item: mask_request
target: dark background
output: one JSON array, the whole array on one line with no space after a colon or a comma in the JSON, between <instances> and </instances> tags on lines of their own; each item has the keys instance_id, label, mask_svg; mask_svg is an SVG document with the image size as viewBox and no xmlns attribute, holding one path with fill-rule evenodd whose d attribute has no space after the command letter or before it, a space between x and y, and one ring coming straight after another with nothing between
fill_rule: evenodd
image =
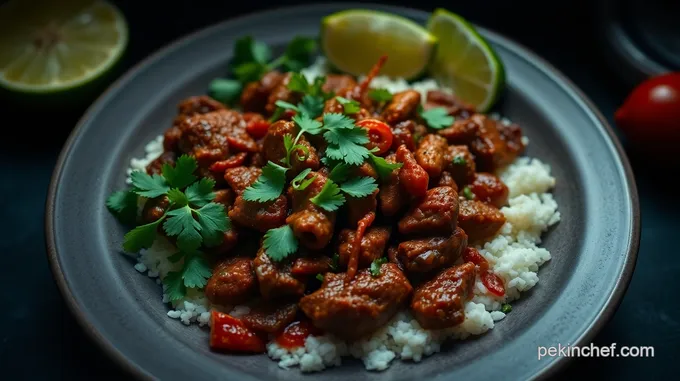
<instances>
[{"instance_id":1,"label":"dark background","mask_svg":"<svg viewBox=\"0 0 680 381\"><path fill-rule=\"evenodd\" d=\"M105 379L126 377L84 334L68 311L56 287L47 264L44 242L44 204L52 170L65 139L86 108L110 82L151 53L187 33L234 16L268 8L267 2L250 0L236 4L231 1L209 2L195 1L172 2L115 1L126 17L130 30L129 46L121 61L89 96L56 110L26 109L6 101L0 103L3 129L0 148L0 254L3 260L0 269L0 300L4 308L0 316L0 379ZM626 295L615 315L595 339L597 345L650 345L655 347L655 358L579 359L573 361L559 378L570 379L591 375L609 378L634 379L666 376L675 379L680 368L674 360L680 346L680 302L676 299L680 286L680 260L674 240L680 230L680 223L676 217L680 211L669 187L664 185L670 173L654 170L654 163L630 150L630 155L639 190L642 213L642 240L636 270ZM592 99L611 123L613 114L630 90L630 79L617 76L616 60L606 51L598 33L604 20L597 10L598 1L504 1L478 0L473 2L401 1L382 2L421 8L429 12L436 7L446 7L475 23L509 36L544 57L570 78ZM277 1L276 6L304 3L297 1ZM7 131L18 133L20 137L10 139Z\"/></svg>"}]
</instances>

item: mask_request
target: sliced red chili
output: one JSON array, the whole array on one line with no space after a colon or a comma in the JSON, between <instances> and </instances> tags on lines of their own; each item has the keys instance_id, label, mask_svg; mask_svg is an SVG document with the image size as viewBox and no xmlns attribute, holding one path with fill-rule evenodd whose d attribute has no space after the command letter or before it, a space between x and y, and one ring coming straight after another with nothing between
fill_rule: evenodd
<instances>
[{"instance_id":1,"label":"sliced red chili","mask_svg":"<svg viewBox=\"0 0 680 381\"><path fill-rule=\"evenodd\" d=\"M265 341L254 331L246 327L241 320L224 313L212 310L211 315L210 348L217 350L221 350L241 352L262 353L266 351Z\"/></svg>"},{"instance_id":2,"label":"sliced red chili","mask_svg":"<svg viewBox=\"0 0 680 381\"><path fill-rule=\"evenodd\" d=\"M267 134L270 123L265 120L252 120L247 124L246 129L247 133L251 136L256 139L261 139Z\"/></svg>"},{"instance_id":3,"label":"sliced red chili","mask_svg":"<svg viewBox=\"0 0 680 381\"><path fill-rule=\"evenodd\" d=\"M488 269L488 263L486 259L481 255L477 249L468 246L464 250L462 255L464 262L471 262L478 266L483 266Z\"/></svg>"},{"instance_id":4,"label":"sliced red chili","mask_svg":"<svg viewBox=\"0 0 680 381\"><path fill-rule=\"evenodd\" d=\"M282 347L289 349L291 349L304 346L307 337L321 334L321 331L308 321L304 320L302 321L295 321L288 325L275 339L277 344Z\"/></svg>"},{"instance_id":5,"label":"sliced red chili","mask_svg":"<svg viewBox=\"0 0 680 381\"><path fill-rule=\"evenodd\" d=\"M489 292L497 296L501 297L505 295L505 289L503 280L497 275L492 272L488 270L481 274L481 278L482 282Z\"/></svg>"},{"instance_id":6,"label":"sliced red chili","mask_svg":"<svg viewBox=\"0 0 680 381\"><path fill-rule=\"evenodd\" d=\"M227 169L241 166L244 164L247 157L247 152L243 152L236 154L225 160L215 162L209 167L210 171L215 172L222 173L226 171Z\"/></svg>"},{"instance_id":7,"label":"sliced red chili","mask_svg":"<svg viewBox=\"0 0 680 381\"><path fill-rule=\"evenodd\" d=\"M377 155L381 155L387 152L392 145L393 139L393 133L389 125L377 119L363 119L356 123L357 126L364 128L368 130L369 143L366 144L367 148L371 150L377 147L378 151L374 153Z\"/></svg>"}]
</instances>

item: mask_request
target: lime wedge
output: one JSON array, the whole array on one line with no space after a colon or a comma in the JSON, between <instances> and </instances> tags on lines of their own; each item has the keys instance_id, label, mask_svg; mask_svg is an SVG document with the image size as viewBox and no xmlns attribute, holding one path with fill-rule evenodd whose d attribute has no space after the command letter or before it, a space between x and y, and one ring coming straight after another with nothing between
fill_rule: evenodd
<instances>
[{"instance_id":1,"label":"lime wedge","mask_svg":"<svg viewBox=\"0 0 680 381\"><path fill-rule=\"evenodd\" d=\"M36 1L13 0L0 9L0 86L10 90L29 93L50 93L77 87L91 81L107 71L119 58L127 45L128 33L127 24L122 14L111 4L102 0L74 0L54 2L50 0Z\"/></svg>"},{"instance_id":2,"label":"lime wedge","mask_svg":"<svg viewBox=\"0 0 680 381\"><path fill-rule=\"evenodd\" d=\"M487 112L493 106L505 84L505 70L502 62L489 44L475 29L470 23L460 16L443 9L437 9L430 18L427 25L428 31L438 39L438 48L429 68L431 74L442 86L450 87L459 98L475 106L478 112Z\"/></svg>"},{"instance_id":3,"label":"lime wedge","mask_svg":"<svg viewBox=\"0 0 680 381\"><path fill-rule=\"evenodd\" d=\"M366 74L382 55L388 55L387 61L379 74L393 77L402 77L408 80L417 77L425 71L436 47L436 39L422 26L406 18L386 13L368 10L354 9L335 13L324 18L321 27L321 46L328 60L333 66L341 71L358 76Z\"/></svg>"}]
</instances>

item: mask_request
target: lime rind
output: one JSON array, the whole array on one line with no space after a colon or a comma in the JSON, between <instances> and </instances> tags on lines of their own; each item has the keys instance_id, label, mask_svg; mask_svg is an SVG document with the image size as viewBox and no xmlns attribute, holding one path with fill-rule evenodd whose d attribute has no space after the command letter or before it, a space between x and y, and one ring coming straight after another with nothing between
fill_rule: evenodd
<instances>
[{"instance_id":1,"label":"lime rind","mask_svg":"<svg viewBox=\"0 0 680 381\"><path fill-rule=\"evenodd\" d=\"M116 28L119 34L119 39L114 49L110 49L108 59L102 64L82 76L72 80L47 84L29 84L6 80L2 72L0 72L0 87L11 91L38 94L51 94L74 89L97 79L111 69L120 59L128 44L129 32L127 22L124 16L116 6L109 2L101 2L115 14L115 21Z\"/></svg>"},{"instance_id":2,"label":"lime rind","mask_svg":"<svg viewBox=\"0 0 680 381\"><path fill-rule=\"evenodd\" d=\"M506 79L505 69L501 59L485 38L479 34L475 27L462 17L445 9L439 8L434 11L426 26L431 33L437 22L453 22L456 26L458 31L465 34L468 42L476 45L483 53L486 57L493 76L488 91L488 95L484 101L476 105L478 112L488 112L494 105L498 99L504 87ZM436 71L437 58L441 55L448 53L439 49L431 61L430 72L434 79L444 82L443 85L448 85L446 79L443 74ZM465 80L464 74L456 73L460 79Z\"/></svg>"}]
</instances>

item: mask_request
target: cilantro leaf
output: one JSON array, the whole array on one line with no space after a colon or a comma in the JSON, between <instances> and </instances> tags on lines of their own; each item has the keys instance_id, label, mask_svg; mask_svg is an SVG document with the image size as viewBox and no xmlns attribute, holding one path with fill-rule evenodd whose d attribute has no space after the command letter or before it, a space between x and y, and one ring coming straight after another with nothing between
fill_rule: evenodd
<instances>
[{"instance_id":1,"label":"cilantro leaf","mask_svg":"<svg viewBox=\"0 0 680 381\"><path fill-rule=\"evenodd\" d=\"M182 278L182 274L180 272L176 272L168 272L162 282L166 287L164 291L165 293L171 301L175 301L180 300L186 296L186 287Z\"/></svg>"},{"instance_id":2,"label":"cilantro leaf","mask_svg":"<svg viewBox=\"0 0 680 381\"><path fill-rule=\"evenodd\" d=\"M421 111L420 116L425 120L429 127L436 129L440 129L451 126L454 121L454 117L450 116L445 108L441 107L436 107L426 111Z\"/></svg>"},{"instance_id":3,"label":"cilantro leaf","mask_svg":"<svg viewBox=\"0 0 680 381\"><path fill-rule=\"evenodd\" d=\"M298 71L308 65L312 55L315 51L317 47L315 39L300 36L296 36L288 45L286 49L284 66L290 71Z\"/></svg>"},{"instance_id":4,"label":"cilantro leaf","mask_svg":"<svg viewBox=\"0 0 680 381\"><path fill-rule=\"evenodd\" d=\"M343 160L346 164L358 165L362 164L365 158L369 157L370 151L362 145L368 143L369 140L365 129L359 128L343 129L328 130L323 136L329 144L326 150L326 155L332 159Z\"/></svg>"},{"instance_id":5,"label":"cilantro leaf","mask_svg":"<svg viewBox=\"0 0 680 381\"><path fill-rule=\"evenodd\" d=\"M170 201L177 206L182 207L188 204L188 200L186 195L183 192L176 188L172 188L169 192L168 190L167 196Z\"/></svg>"},{"instance_id":6,"label":"cilantro leaf","mask_svg":"<svg viewBox=\"0 0 680 381\"><path fill-rule=\"evenodd\" d=\"M126 234L125 233L123 247L124 251L131 253L135 253L143 249L147 249L151 247L156 238L158 227L160 223L164 220L165 215L158 220L144 225L137 226Z\"/></svg>"},{"instance_id":7,"label":"cilantro leaf","mask_svg":"<svg viewBox=\"0 0 680 381\"><path fill-rule=\"evenodd\" d=\"M120 221L126 224L132 224L136 221L138 206L138 195L131 191L118 191L111 194L106 201L106 205L110 212L116 216Z\"/></svg>"},{"instance_id":8,"label":"cilantro leaf","mask_svg":"<svg viewBox=\"0 0 680 381\"><path fill-rule=\"evenodd\" d=\"M335 98L342 106L343 104L343 109L345 114L354 114L360 111L360 105L357 101L344 98L345 97L336 96Z\"/></svg>"},{"instance_id":9,"label":"cilantro leaf","mask_svg":"<svg viewBox=\"0 0 680 381\"><path fill-rule=\"evenodd\" d=\"M168 236L177 236L177 246L180 250L192 252L196 250L201 245L202 237L200 233L202 228L198 221L194 219L191 208L188 205L180 208L169 211L166 215L170 217L164 222L163 227Z\"/></svg>"},{"instance_id":10,"label":"cilantro leaf","mask_svg":"<svg viewBox=\"0 0 680 381\"><path fill-rule=\"evenodd\" d=\"M188 288L202 288L207 284L208 280L212 274L212 272L209 266L201 256L197 254L193 254L185 257L182 273L183 284Z\"/></svg>"},{"instance_id":11,"label":"cilantro leaf","mask_svg":"<svg viewBox=\"0 0 680 381\"><path fill-rule=\"evenodd\" d=\"M241 93L243 86L239 81L231 79L217 78L212 80L209 86L209 92L212 98L225 104L230 104L239 98L239 96Z\"/></svg>"},{"instance_id":12,"label":"cilantro leaf","mask_svg":"<svg viewBox=\"0 0 680 381\"><path fill-rule=\"evenodd\" d=\"M286 110L280 107L277 107L272 115L268 120L271 124L272 123L278 120L282 116L285 111Z\"/></svg>"},{"instance_id":13,"label":"cilantro leaf","mask_svg":"<svg viewBox=\"0 0 680 381\"><path fill-rule=\"evenodd\" d=\"M133 188L133 192L141 196L149 198L155 198L165 194L171 189L167 184L164 178L157 174L151 175L141 171L133 171L130 176L132 181Z\"/></svg>"},{"instance_id":14,"label":"cilantro leaf","mask_svg":"<svg viewBox=\"0 0 680 381\"><path fill-rule=\"evenodd\" d=\"M201 227L200 233L203 238L204 245L209 247L218 245L223 241L224 233L230 229L230 221L226 214L224 206L221 204L210 202L199 209L194 211L196 214L197 220Z\"/></svg>"},{"instance_id":15,"label":"cilantro leaf","mask_svg":"<svg viewBox=\"0 0 680 381\"><path fill-rule=\"evenodd\" d=\"M466 199L471 200L475 198L475 196L474 194L469 187L470 186L467 186L462 189L462 192L461 192Z\"/></svg>"},{"instance_id":16,"label":"cilantro leaf","mask_svg":"<svg viewBox=\"0 0 680 381\"><path fill-rule=\"evenodd\" d=\"M381 265L387 263L387 258L383 257L377 259L372 262L370 268L370 272L373 277L377 277L381 275Z\"/></svg>"},{"instance_id":17,"label":"cilantro leaf","mask_svg":"<svg viewBox=\"0 0 680 381\"><path fill-rule=\"evenodd\" d=\"M389 178L394 170L401 168L404 165L401 163L391 163L387 162L384 158L377 156L371 153L370 158L376 171L381 179L385 180Z\"/></svg>"},{"instance_id":18,"label":"cilantro leaf","mask_svg":"<svg viewBox=\"0 0 680 381\"><path fill-rule=\"evenodd\" d=\"M318 121L313 119L307 114L303 114L301 115L295 115L292 119L300 128L302 132L308 133L311 135L316 135L320 133L323 129L322 127L322 123ZM297 143L297 138L294 142Z\"/></svg>"},{"instance_id":19,"label":"cilantro leaf","mask_svg":"<svg viewBox=\"0 0 680 381\"><path fill-rule=\"evenodd\" d=\"M246 36L236 40L234 47L232 65L237 66L241 64L254 62L261 64L266 64L271 58L271 51L267 44L261 41L257 41L251 36Z\"/></svg>"},{"instance_id":20,"label":"cilantro leaf","mask_svg":"<svg viewBox=\"0 0 680 381\"><path fill-rule=\"evenodd\" d=\"M389 90L380 88L375 88L377 89L371 89L368 94L369 98L370 98L375 101L380 102L386 102L391 101L393 97Z\"/></svg>"},{"instance_id":21,"label":"cilantro leaf","mask_svg":"<svg viewBox=\"0 0 680 381\"><path fill-rule=\"evenodd\" d=\"M454 165L466 165L467 162L466 161L465 157L462 155L456 155L458 156L454 157L452 161Z\"/></svg>"},{"instance_id":22,"label":"cilantro leaf","mask_svg":"<svg viewBox=\"0 0 680 381\"><path fill-rule=\"evenodd\" d=\"M323 115L323 124L325 128L330 130L337 129L350 129L357 128L355 125L353 120L345 115L337 113L327 113Z\"/></svg>"},{"instance_id":23,"label":"cilantro leaf","mask_svg":"<svg viewBox=\"0 0 680 381\"><path fill-rule=\"evenodd\" d=\"M272 57L272 53L270 48L265 42L254 40L251 48L252 56L255 61L261 64L265 64L269 62Z\"/></svg>"},{"instance_id":24,"label":"cilantro leaf","mask_svg":"<svg viewBox=\"0 0 680 381\"><path fill-rule=\"evenodd\" d=\"M211 201L215 198L215 193L213 192L213 188L215 185L215 181L211 179L203 177L199 181L192 184L186 188L185 193L189 203L197 207L201 207L205 205Z\"/></svg>"},{"instance_id":25,"label":"cilantro leaf","mask_svg":"<svg viewBox=\"0 0 680 381\"><path fill-rule=\"evenodd\" d=\"M196 176L192 175L197 168L196 160L191 156L184 154L178 158L174 167L171 166L167 163L163 165L162 170L163 177L171 187L178 188L183 188L196 181Z\"/></svg>"},{"instance_id":26,"label":"cilantro leaf","mask_svg":"<svg viewBox=\"0 0 680 381\"><path fill-rule=\"evenodd\" d=\"M342 182L346 180L350 173L352 166L344 163L339 163L334 166L329 175L328 178L336 182Z\"/></svg>"},{"instance_id":27,"label":"cilantro leaf","mask_svg":"<svg viewBox=\"0 0 680 381\"><path fill-rule=\"evenodd\" d=\"M318 117L323 113L324 107L324 101L322 97L313 96L308 94L303 97L300 104L298 106L299 111L304 114L308 115L311 119Z\"/></svg>"},{"instance_id":28,"label":"cilantro leaf","mask_svg":"<svg viewBox=\"0 0 680 381\"><path fill-rule=\"evenodd\" d=\"M316 275L316 279L321 282L325 281L324 280L324 275L319 273L319 274Z\"/></svg>"},{"instance_id":29,"label":"cilantro leaf","mask_svg":"<svg viewBox=\"0 0 680 381\"><path fill-rule=\"evenodd\" d=\"M378 189L378 185L372 177L356 177L347 181L340 185L340 189L344 192L353 197L359 198L368 196Z\"/></svg>"},{"instance_id":30,"label":"cilantro leaf","mask_svg":"<svg viewBox=\"0 0 680 381\"><path fill-rule=\"evenodd\" d=\"M268 257L272 260L277 262L284 259L298 250L298 242L290 226L288 225L284 225L280 227L268 230L264 235L263 246Z\"/></svg>"},{"instance_id":31,"label":"cilantro leaf","mask_svg":"<svg viewBox=\"0 0 680 381\"><path fill-rule=\"evenodd\" d=\"M320 192L317 195L310 199L310 201L325 210L330 212L335 211L345 202L344 196L340 193L340 189L338 185L328 178Z\"/></svg>"},{"instance_id":32,"label":"cilantro leaf","mask_svg":"<svg viewBox=\"0 0 680 381\"><path fill-rule=\"evenodd\" d=\"M292 73L288 83L287 88L292 91L302 93L307 93L309 89L309 84L305 76L299 73Z\"/></svg>"},{"instance_id":33,"label":"cilantro leaf","mask_svg":"<svg viewBox=\"0 0 680 381\"><path fill-rule=\"evenodd\" d=\"M268 69L267 66L256 62L248 62L235 67L233 70L234 76L242 83L246 83L254 81L259 81L262 76L266 73Z\"/></svg>"},{"instance_id":34,"label":"cilantro leaf","mask_svg":"<svg viewBox=\"0 0 680 381\"><path fill-rule=\"evenodd\" d=\"M288 169L270 161L262 168L262 173L255 182L251 186L247 187L243 193L243 198L248 201L266 202L277 199L281 194L284 188L286 181L286 173Z\"/></svg>"},{"instance_id":35,"label":"cilantro leaf","mask_svg":"<svg viewBox=\"0 0 680 381\"><path fill-rule=\"evenodd\" d=\"M299 108L296 106L290 103L284 101L278 100L275 103L275 105L282 109L286 110L290 109L295 111L300 112Z\"/></svg>"},{"instance_id":36,"label":"cilantro leaf","mask_svg":"<svg viewBox=\"0 0 680 381\"><path fill-rule=\"evenodd\" d=\"M310 172L311 172L311 168L307 168L298 174L291 182L291 184L295 190L300 191L304 190L316 179L317 175L315 175L308 179L305 179Z\"/></svg>"}]
</instances>

